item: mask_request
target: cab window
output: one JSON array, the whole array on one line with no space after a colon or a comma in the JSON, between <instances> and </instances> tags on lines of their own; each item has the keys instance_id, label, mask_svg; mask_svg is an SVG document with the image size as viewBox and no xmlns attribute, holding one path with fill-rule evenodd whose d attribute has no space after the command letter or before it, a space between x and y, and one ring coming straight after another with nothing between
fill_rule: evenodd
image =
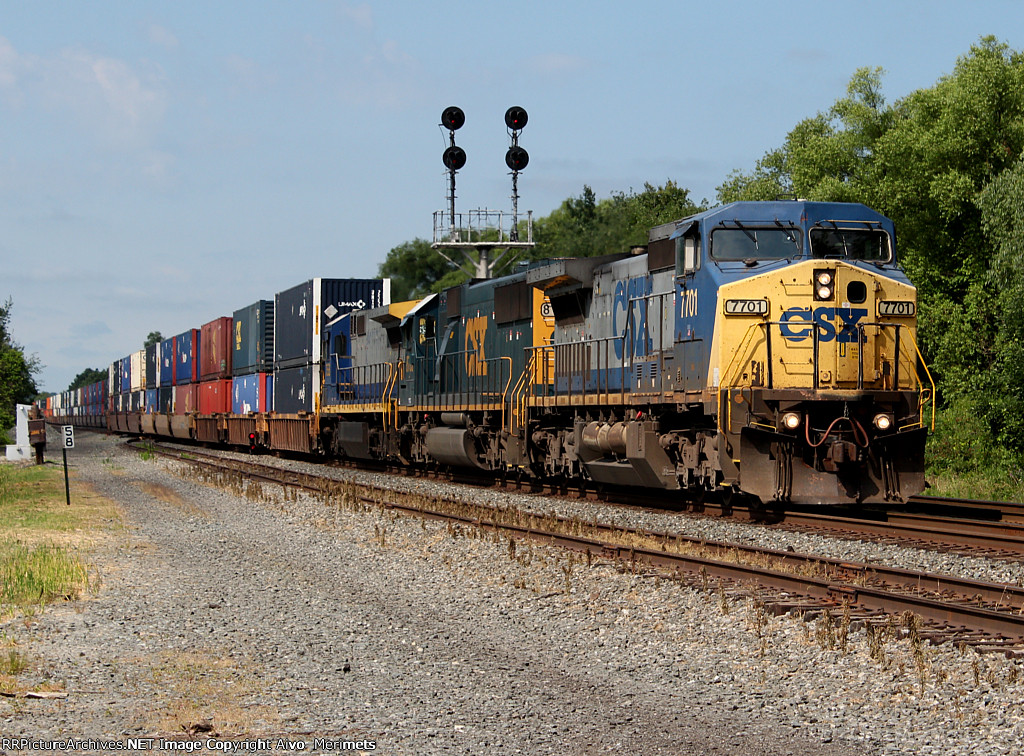
<instances>
[{"instance_id":1,"label":"cab window","mask_svg":"<svg viewBox=\"0 0 1024 756\"><path fill-rule=\"evenodd\" d=\"M810 230L810 242L812 255L816 258L842 258L879 262L891 260L891 251L889 243L889 235L882 229L855 229L815 227Z\"/></svg>"},{"instance_id":2,"label":"cab window","mask_svg":"<svg viewBox=\"0 0 1024 756\"><path fill-rule=\"evenodd\" d=\"M799 229L774 227L770 228L741 227L735 228L717 228L712 232L710 253L712 258L721 261L773 260L794 258L800 256L801 248Z\"/></svg>"}]
</instances>

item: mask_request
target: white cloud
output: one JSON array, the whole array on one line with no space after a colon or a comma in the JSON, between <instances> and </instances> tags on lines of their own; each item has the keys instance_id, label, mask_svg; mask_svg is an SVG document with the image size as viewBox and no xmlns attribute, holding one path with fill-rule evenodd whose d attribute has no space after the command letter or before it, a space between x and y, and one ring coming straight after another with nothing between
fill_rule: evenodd
<instances>
[{"instance_id":1,"label":"white cloud","mask_svg":"<svg viewBox=\"0 0 1024 756\"><path fill-rule=\"evenodd\" d=\"M166 106L166 97L157 72L141 73L123 60L100 55L81 49L66 49L55 55L47 57L20 53L5 39L0 36L0 86L7 92L10 103L30 108L34 103L47 110L72 112L81 124L91 129L100 137L116 144L145 141L162 120Z\"/></svg>"},{"instance_id":2,"label":"white cloud","mask_svg":"<svg viewBox=\"0 0 1024 756\"><path fill-rule=\"evenodd\" d=\"M357 26L365 30L372 30L374 26L373 11L369 4L364 3L357 5L343 5L340 12Z\"/></svg>"},{"instance_id":3,"label":"white cloud","mask_svg":"<svg viewBox=\"0 0 1024 756\"><path fill-rule=\"evenodd\" d=\"M179 43L177 37L167 28L157 24L151 24L148 30L148 35L151 42L168 50L173 50L177 49Z\"/></svg>"},{"instance_id":4,"label":"white cloud","mask_svg":"<svg viewBox=\"0 0 1024 756\"><path fill-rule=\"evenodd\" d=\"M225 66L228 73L237 85L246 90L255 91L271 86L277 82L278 76L264 70L254 59L235 54L231 54L225 60Z\"/></svg>"}]
</instances>

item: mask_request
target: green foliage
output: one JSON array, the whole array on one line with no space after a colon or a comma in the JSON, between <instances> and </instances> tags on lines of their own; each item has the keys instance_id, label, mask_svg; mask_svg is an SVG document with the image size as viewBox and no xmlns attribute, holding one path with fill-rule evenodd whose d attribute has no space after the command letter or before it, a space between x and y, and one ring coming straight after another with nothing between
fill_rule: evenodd
<instances>
[{"instance_id":1,"label":"green foliage","mask_svg":"<svg viewBox=\"0 0 1024 756\"><path fill-rule=\"evenodd\" d=\"M37 358L33 356L27 357L21 347L12 339L9 329L12 301L9 297L0 308L0 435L15 424L15 404L29 404L38 392L34 376L38 373L40 366Z\"/></svg>"},{"instance_id":2,"label":"green foliage","mask_svg":"<svg viewBox=\"0 0 1024 756\"><path fill-rule=\"evenodd\" d=\"M144 348L158 344L164 340L160 331L153 331L148 334L144 343Z\"/></svg>"},{"instance_id":3,"label":"green foliage","mask_svg":"<svg viewBox=\"0 0 1024 756\"><path fill-rule=\"evenodd\" d=\"M380 266L378 276L391 278L392 301L405 301L422 297L432 292L444 288L442 281L452 281L459 277L459 272L425 240L418 238L393 248ZM465 280L464 274L460 280Z\"/></svg>"},{"instance_id":4,"label":"green foliage","mask_svg":"<svg viewBox=\"0 0 1024 756\"><path fill-rule=\"evenodd\" d=\"M75 377L69 386L67 390L72 390L94 384L109 377L107 369L96 369L86 368Z\"/></svg>"},{"instance_id":5,"label":"green foliage","mask_svg":"<svg viewBox=\"0 0 1024 756\"><path fill-rule=\"evenodd\" d=\"M680 187L670 180L663 186L656 187L647 182L642 193L615 193L610 198L599 200L588 185L578 197L570 197L548 216L537 220L534 231L537 245L531 256L535 259L566 257L586 257L625 252L634 246L648 244L648 232L651 227L686 217L701 210L689 197L689 190Z\"/></svg>"},{"instance_id":6,"label":"green foliage","mask_svg":"<svg viewBox=\"0 0 1024 756\"><path fill-rule=\"evenodd\" d=\"M938 380L943 419L929 447L931 468L935 472L961 474L968 470L999 469L1011 479L1024 457L1024 279L1020 265L1024 250L1024 55L987 36L956 62L953 73L887 107L881 93L881 69L860 69L854 74L846 94L828 111L801 122L790 132L783 146L766 154L749 174L734 172L718 190L721 201L799 196L814 200L862 202L893 218L898 232L900 260L919 292L919 343Z\"/></svg>"}]
</instances>

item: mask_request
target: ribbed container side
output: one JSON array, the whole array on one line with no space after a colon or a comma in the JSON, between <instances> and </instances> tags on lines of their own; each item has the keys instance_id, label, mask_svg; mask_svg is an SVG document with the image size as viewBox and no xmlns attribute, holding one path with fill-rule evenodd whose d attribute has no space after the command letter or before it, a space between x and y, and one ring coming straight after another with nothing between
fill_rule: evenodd
<instances>
[{"instance_id":1,"label":"ribbed container side","mask_svg":"<svg viewBox=\"0 0 1024 756\"><path fill-rule=\"evenodd\" d=\"M145 388L150 389L156 388L159 375L158 369L159 365L157 354L158 346L156 343L145 347L144 351L145 355L145 363L146 367L145 371L146 377L146 381Z\"/></svg>"},{"instance_id":2,"label":"ribbed container side","mask_svg":"<svg viewBox=\"0 0 1024 756\"><path fill-rule=\"evenodd\" d=\"M273 407L275 412L283 414L295 414L301 412L312 412L314 404L314 366L309 365L277 369L273 377Z\"/></svg>"},{"instance_id":3,"label":"ribbed container side","mask_svg":"<svg viewBox=\"0 0 1024 756\"><path fill-rule=\"evenodd\" d=\"M120 393L127 393L131 391L132 380L131 375L131 356L126 356L118 361Z\"/></svg>"},{"instance_id":4,"label":"ribbed container side","mask_svg":"<svg viewBox=\"0 0 1024 756\"><path fill-rule=\"evenodd\" d=\"M200 333L198 329L191 329L175 337L175 378L176 384L187 384L198 380L197 372L199 363L200 339Z\"/></svg>"},{"instance_id":5,"label":"ribbed container side","mask_svg":"<svg viewBox=\"0 0 1024 756\"><path fill-rule=\"evenodd\" d=\"M170 387L176 384L176 377L175 373L176 361L176 338L172 337L161 342L159 351L160 361L160 378L159 383L160 387Z\"/></svg>"},{"instance_id":6,"label":"ribbed container side","mask_svg":"<svg viewBox=\"0 0 1024 756\"><path fill-rule=\"evenodd\" d=\"M173 413L174 388L170 386L158 388L157 408L153 411L160 413L167 414Z\"/></svg>"},{"instance_id":7,"label":"ribbed container side","mask_svg":"<svg viewBox=\"0 0 1024 756\"><path fill-rule=\"evenodd\" d=\"M231 406L231 387L232 381L228 379L216 379L200 383L198 396L199 402L199 413L205 415L230 412Z\"/></svg>"},{"instance_id":8,"label":"ribbed container side","mask_svg":"<svg viewBox=\"0 0 1024 756\"><path fill-rule=\"evenodd\" d=\"M274 351L274 300L261 300L233 313L233 330L232 373L236 376L268 371L272 370Z\"/></svg>"},{"instance_id":9,"label":"ribbed container side","mask_svg":"<svg viewBox=\"0 0 1024 756\"><path fill-rule=\"evenodd\" d=\"M198 393L200 384L196 383L190 383L186 384L180 384L174 387L174 403L173 401L174 414L182 415L189 413L198 412Z\"/></svg>"},{"instance_id":10,"label":"ribbed container side","mask_svg":"<svg viewBox=\"0 0 1024 756\"><path fill-rule=\"evenodd\" d=\"M154 388L145 390L145 402L144 411L148 413L159 412L159 390Z\"/></svg>"},{"instance_id":11,"label":"ribbed container side","mask_svg":"<svg viewBox=\"0 0 1024 756\"><path fill-rule=\"evenodd\" d=\"M265 413L273 406L269 399L273 384L273 375L266 373L256 373L247 375L235 376L232 380L232 401L231 410L233 414Z\"/></svg>"},{"instance_id":12,"label":"ribbed container side","mask_svg":"<svg viewBox=\"0 0 1024 756\"><path fill-rule=\"evenodd\" d=\"M318 362L320 358L320 335L327 323L348 312L376 307L390 303L390 279L338 279L316 278L275 295L274 328L274 367L291 367Z\"/></svg>"},{"instance_id":13,"label":"ribbed container side","mask_svg":"<svg viewBox=\"0 0 1024 756\"><path fill-rule=\"evenodd\" d=\"M131 374L130 391L134 392L144 390L146 385L146 370L145 349L130 354L130 370Z\"/></svg>"},{"instance_id":14,"label":"ribbed container side","mask_svg":"<svg viewBox=\"0 0 1024 756\"><path fill-rule=\"evenodd\" d=\"M223 316L201 326L200 351L200 379L204 381L215 379L230 379L232 366L232 352L231 343L232 317Z\"/></svg>"}]
</instances>

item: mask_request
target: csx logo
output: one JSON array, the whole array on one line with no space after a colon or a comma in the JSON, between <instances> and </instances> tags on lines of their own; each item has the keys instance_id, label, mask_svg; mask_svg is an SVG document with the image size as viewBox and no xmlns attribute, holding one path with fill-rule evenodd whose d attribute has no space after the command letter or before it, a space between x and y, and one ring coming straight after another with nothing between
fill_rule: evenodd
<instances>
[{"instance_id":1,"label":"csx logo","mask_svg":"<svg viewBox=\"0 0 1024 756\"><path fill-rule=\"evenodd\" d=\"M467 374L473 376L480 376L487 375L487 367L485 349L485 345L488 322L488 316L485 315L466 319L465 344Z\"/></svg>"},{"instance_id":2,"label":"csx logo","mask_svg":"<svg viewBox=\"0 0 1024 756\"><path fill-rule=\"evenodd\" d=\"M623 335L627 352L630 357L647 355L652 347L652 341L647 332L647 296L651 295L652 288L651 279L644 277L639 277L624 281L618 281L615 288L612 311L612 333ZM623 340L615 340L614 345L615 354L618 359L623 359ZM626 317L621 326L619 318L621 312Z\"/></svg>"},{"instance_id":3,"label":"csx logo","mask_svg":"<svg viewBox=\"0 0 1024 756\"><path fill-rule=\"evenodd\" d=\"M820 342L829 342L834 340L840 343L848 343L857 341L857 324L869 311L864 308L823 307L812 310L808 307L798 307L787 309L781 317L782 324L780 328L783 337L791 341L801 341L812 336L812 323L818 326L818 338Z\"/></svg>"}]
</instances>

